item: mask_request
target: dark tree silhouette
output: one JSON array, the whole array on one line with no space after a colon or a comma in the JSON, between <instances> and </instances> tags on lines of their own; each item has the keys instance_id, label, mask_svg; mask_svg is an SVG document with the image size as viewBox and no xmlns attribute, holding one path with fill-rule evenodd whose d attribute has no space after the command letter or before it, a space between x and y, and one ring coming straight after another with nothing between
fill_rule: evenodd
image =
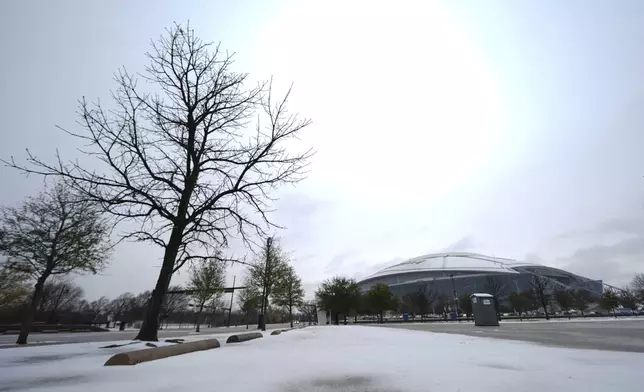
<instances>
[{"instance_id":1,"label":"dark tree silhouette","mask_svg":"<svg viewBox=\"0 0 644 392\"><path fill-rule=\"evenodd\" d=\"M514 311L519 312L520 318L522 318L525 311L530 310L531 303L533 303L532 292L514 292L510 294L508 299L510 304Z\"/></svg>"},{"instance_id":2,"label":"dark tree silhouette","mask_svg":"<svg viewBox=\"0 0 644 392\"><path fill-rule=\"evenodd\" d=\"M176 293L171 294L169 293L164 296L162 303L161 312L161 317L166 320L171 316L177 313L187 310L189 304L189 300L188 296L184 293ZM168 291L181 292L186 290L182 287L178 285L174 286L170 286Z\"/></svg>"},{"instance_id":3,"label":"dark tree silhouette","mask_svg":"<svg viewBox=\"0 0 644 392\"><path fill-rule=\"evenodd\" d=\"M103 296L96 300L95 300L88 304L89 311L93 314L92 322L96 322L100 316L108 312L109 310L110 301L107 297Z\"/></svg>"},{"instance_id":4,"label":"dark tree silhouette","mask_svg":"<svg viewBox=\"0 0 644 392\"><path fill-rule=\"evenodd\" d=\"M599 299L599 303L600 307L608 311L609 312L613 312L613 315L615 315L615 309L619 304L619 296L611 289L607 289L602 295Z\"/></svg>"},{"instance_id":5,"label":"dark tree silhouette","mask_svg":"<svg viewBox=\"0 0 644 392\"><path fill-rule=\"evenodd\" d=\"M42 300L43 290L49 277L60 275L64 275L74 272L88 272L95 273L103 267L109 258L111 248L109 237L111 225L102 217L101 210L92 202L80 197L62 183L57 183L37 196L28 198L20 207L4 207L0 209L0 253L8 258L5 267L28 275L36 282L30 303L25 313L17 343L26 344L36 310Z\"/></svg>"},{"instance_id":6,"label":"dark tree silhouette","mask_svg":"<svg viewBox=\"0 0 644 392\"><path fill-rule=\"evenodd\" d=\"M434 291L430 284L424 284L415 291L408 294L403 299L404 302L409 302L410 307L415 316L416 315L420 314L421 320L432 311L433 306L436 301L438 296L435 290Z\"/></svg>"},{"instance_id":7,"label":"dark tree silhouette","mask_svg":"<svg viewBox=\"0 0 644 392\"><path fill-rule=\"evenodd\" d=\"M590 295L588 291L580 289L578 289L572 292L573 300L573 304L574 308L580 311L583 316L586 310L587 310L590 303L594 302L594 298Z\"/></svg>"},{"instance_id":8,"label":"dark tree silhouette","mask_svg":"<svg viewBox=\"0 0 644 392\"><path fill-rule=\"evenodd\" d=\"M636 311L637 309L637 304L638 300L636 295L634 291L630 289L626 289L619 292L618 296L619 298L619 302L624 308L629 309Z\"/></svg>"},{"instance_id":9,"label":"dark tree silhouette","mask_svg":"<svg viewBox=\"0 0 644 392\"><path fill-rule=\"evenodd\" d=\"M484 287L485 291L493 296L494 305L497 313L497 317L500 321L500 311L499 302L502 297L506 294L506 285L502 283L501 279L496 276L487 276Z\"/></svg>"},{"instance_id":10,"label":"dark tree silhouette","mask_svg":"<svg viewBox=\"0 0 644 392\"><path fill-rule=\"evenodd\" d=\"M287 111L288 91L282 100L271 94L271 82L248 87L247 74L234 73L232 56L198 38L190 28L175 25L153 45L148 57L149 64L140 78L147 83L139 83L137 74L122 69L115 76L117 86L110 109L81 100L79 108L81 131L64 131L86 144L85 153L99 164L92 168L73 160L68 162L58 155L54 162L48 162L28 153L27 164L17 164L14 159L5 163L24 172L64 178L67 184L89 199L99 202L111 215L139 223L139 228L126 233L125 238L154 243L163 249L162 264L137 339L156 341L162 302L173 275L186 261L211 257L215 250L226 247L231 236L241 237L247 244L253 245L253 238L266 237L269 229L275 226L266 215L273 201L269 193L281 184L295 183L303 179L311 150L290 154L285 147L286 142L296 137L311 122ZM144 86L153 86L146 92ZM257 118L257 124L249 126Z\"/></svg>"},{"instance_id":11,"label":"dark tree silhouette","mask_svg":"<svg viewBox=\"0 0 644 392\"><path fill-rule=\"evenodd\" d=\"M552 300L553 292L553 285L549 278L544 276L536 274L532 276L531 285L533 297L536 302L544 309L545 316L548 321L550 317L548 311L548 306Z\"/></svg>"},{"instance_id":12,"label":"dark tree silhouette","mask_svg":"<svg viewBox=\"0 0 644 392\"><path fill-rule=\"evenodd\" d=\"M115 326L118 321L124 321L130 317L127 316L132 316L131 312L132 313L135 309L137 305L136 299L132 293L127 292L118 296L118 297L111 301L108 307L109 310L112 315L112 319ZM144 307L146 302L143 301L142 307ZM139 313L142 315L142 312Z\"/></svg>"},{"instance_id":13,"label":"dark tree silhouette","mask_svg":"<svg viewBox=\"0 0 644 392\"><path fill-rule=\"evenodd\" d=\"M468 292L464 292L459 295L459 299L458 300L460 309L465 313L468 318L472 315L473 311L473 307L471 297L472 293Z\"/></svg>"},{"instance_id":14,"label":"dark tree silhouette","mask_svg":"<svg viewBox=\"0 0 644 392\"><path fill-rule=\"evenodd\" d=\"M310 323L317 322L317 313L316 315L317 308L315 302L311 301L306 301L301 304L299 309L301 313L305 320L306 320Z\"/></svg>"},{"instance_id":15,"label":"dark tree silhouette","mask_svg":"<svg viewBox=\"0 0 644 392\"><path fill-rule=\"evenodd\" d=\"M554 293L554 298L559 306L563 311L568 312L574 305L574 297L572 292L568 290L560 290Z\"/></svg>"},{"instance_id":16,"label":"dark tree silhouette","mask_svg":"<svg viewBox=\"0 0 644 392\"><path fill-rule=\"evenodd\" d=\"M644 302L644 273L640 273L635 275L631 283L631 287L634 294L640 302Z\"/></svg>"},{"instance_id":17,"label":"dark tree silhouette","mask_svg":"<svg viewBox=\"0 0 644 392\"><path fill-rule=\"evenodd\" d=\"M395 309L396 303L394 295L387 284L379 283L373 286L367 291L366 296L368 307L378 314L378 320L381 324L383 321L383 313L386 311Z\"/></svg>"},{"instance_id":18,"label":"dark tree silhouette","mask_svg":"<svg viewBox=\"0 0 644 392\"><path fill-rule=\"evenodd\" d=\"M329 280L325 280L316 292L316 298L320 307L328 312L332 312L335 324L339 324L339 316L343 316L345 324L347 323L347 316L352 309L357 309L360 297L360 288L355 279L337 276Z\"/></svg>"}]
</instances>

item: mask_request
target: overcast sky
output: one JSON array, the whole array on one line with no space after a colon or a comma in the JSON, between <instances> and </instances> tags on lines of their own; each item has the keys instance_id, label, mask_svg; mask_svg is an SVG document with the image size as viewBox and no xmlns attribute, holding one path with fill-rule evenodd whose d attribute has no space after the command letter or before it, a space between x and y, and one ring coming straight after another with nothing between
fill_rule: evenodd
<instances>
[{"instance_id":1,"label":"overcast sky","mask_svg":"<svg viewBox=\"0 0 644 392\"><path fill-rule=\"evenodd\" d=\"M198 35L236 53L235 69L262 80L273 75L282 87L295 82L291 108L314 121L301 140L317 150L308 179L296 187L281 188L275 220L289 229L280 233L284 248L293 252L295 266L310 294L320 280L338 274L360 277L392 263L427 253L449 250L475 252L542 263L617 285L626 284L635 272L644 272L644 69L644 1L628 1L373 1L24 1L0 1L0 78L1 158L23 157L26 146L42 157L52 158L55 147L66 157L75 158L77 143L54 126L75 127L77 100L81 97L109 99L113 72L123 65L132 71L142 71L149 42L174 22L189 21ZM152 289L162 254L158 248L128 242L119 247L109 268L100 276L77 278L89 299ZM14 204L40 190L42 182L0 166L0 204ZM240 280L242 267L230 268L229 284L235 274ZM173 277L173 283L182 283L188 274Z\"/></svg>"}]
</instances>

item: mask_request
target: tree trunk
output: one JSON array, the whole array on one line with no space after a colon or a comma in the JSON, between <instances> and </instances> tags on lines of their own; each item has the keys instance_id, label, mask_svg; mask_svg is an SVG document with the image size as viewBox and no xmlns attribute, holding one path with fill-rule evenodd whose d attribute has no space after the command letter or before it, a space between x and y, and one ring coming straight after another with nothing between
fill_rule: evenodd
<instances>
[{"instance_id":1,"label":"tree trunk","mask_svg":"<svg viewBox=\"0 0 644 392\"><path fill-rule=\"evenodd\" d=\"M379 311L379 323L383 323L383 312L381 311Z\"/></svg>"},{"instance_id":2,"label":"tree trunk","mask_svg":"<svg viewBox=\"0 0 644 392\"><path fill-rule=\"evenodd\" d=\"M294 325L293 322L292 307L289 307L289 316L290 322L290 326L292 329Z\"/></svg>"},{"instance_id":3,"label":"tree trunk","mask_svg":"<svg viewBox=\"0 0 644 392\"><path fill-rule=\"evenodd\" d=\"M202 312L203 308L203 306L205 305L201 304L198 312L196 318L196 331L194 332L200 332L200 316Z\"/></svg>"},{"instance_id":4,"label":"tree trunk","mask_svg":"<svg viewBox=\"0 0 644 392\"><path fill-rule=\"evenodd\" d=\"M158 341L158 332L160 326L159 314L161 310L164 297L169 286L173 271L174 265L180 244L180 239L181 231L175 227L165 251L163 263L155 288L152 292L151 297L147 305L142 325L135 339L143 341Z\"/></svg>"},{"instance_id":5,"label":"tree trunk","mask_svg":"<svg viewBox=\"0 0 644 392\"><path fill-rule=\"evenodd\" d=\"M29 306L26 311L21 328L20 333L16 342L18 344L27 344L27 339L30 332L34 316L42 297L43 290L45 281L48 275L42 275L38 280L34 287L34 291L31 302Z\"/></svg>"}]
</instances>

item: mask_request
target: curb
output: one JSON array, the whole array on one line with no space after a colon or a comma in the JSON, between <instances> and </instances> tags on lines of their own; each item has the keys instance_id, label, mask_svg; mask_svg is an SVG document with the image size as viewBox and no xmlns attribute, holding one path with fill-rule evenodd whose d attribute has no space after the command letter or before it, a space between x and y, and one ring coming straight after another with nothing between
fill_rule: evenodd
<instances>
[{"instance_id":1,"label":"curb","mask_svg":"<svg viewBox=\"0 0 644 392\"><path fill-rule=\"evenodd\" d=\"M229 336L226 342L227 343L237 343L255 339L264 337L263 336L263 334L259 332L250 332L252 333L248 333L233 335Z\"/></svg>"},{"instance_id":2,"label":"curb","mask_svg":"<svg viewBox=\"0 0 644 392\"><path fill-rule=\"evenodd\" d=\"M220 342L216 339L209 339L186 343L178 344L170 346L151 348L116 354L110 358L105 362L104 366L111 366L134 365L139 363L152 361L178 355L199 351L212 349L220 347Z\"/></svg>"}]
</instances>

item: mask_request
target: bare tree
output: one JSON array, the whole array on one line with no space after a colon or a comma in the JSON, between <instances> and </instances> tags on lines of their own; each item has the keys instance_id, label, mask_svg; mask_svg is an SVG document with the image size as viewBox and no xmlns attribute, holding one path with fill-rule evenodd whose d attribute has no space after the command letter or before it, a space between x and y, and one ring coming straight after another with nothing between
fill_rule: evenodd
<instances>
[{"instance_id":1,"label":"bare tree","mask_svg":"<svg viewBox=\"0 0 644 392\"><path fill-rule=\"evenodd\" d=\"M497 313L497 317L500 321L500 311L499 307L500 299L505 296L507 287L501 280L498 276L487 276L484 287L485 291L493 296L494 305Z\"/></svg>"},{"instance_id":2,"label":"bare tree","mask_svg":"<svg viewBox=\"0 0 644 392\"><path fill-rule=\"evenodd\" d=\"M151 296L151 292L148 290L137 295L132 299L129 307L127 307L125 312L127 319L132 321L137 320L143 320L144 318L146 308L150 300Z\"/></svg>"},{"instance_id":3,"label":"bare tree","mask_svg":"<svg viewBox=\"0 0 644 392\"><path fill-rule=\"evenodd\" d=\"M107 297L103 296L98 299L89 303L89 308L93 315L92 323L96 323L99 317L100 316L107 312L110 304L110 300Z\"/></svg>"},{"instance_id":4,"label":"bare tree","mask_svg":"<svg viewBox=\"0 0 644 392\"><path fill-rule=\"evenodd\" d=\"M98 103L92 105L83 99L79 109L82 132L65 131L87 145L85 154L98 160L100 167L91 169L75 161L65 161L60 155L52 164L28 153L27 164L18 164L13 159L7 164L24 172L64 178L70 187L83 193L87 198L100 202L105 209L119 218L139 222L140 228L126 233L127 238L154 243L164 249L163 261L138 339L157 341L158 314L173 273L189 260L209 257L213 251L226 246L231 235L237 235L250 244L254 235L265 237L269 228L273 227L266 214L273 200L269 192L282 184L295 183L303 179L311 150L291 154L285 149L285 142L296 137L310 122L286 111L290 88L283 99L276 99L271 92L271 82L266 82L247 88L247 75L232 72L232 56L198 38L188 26L175 25L153 45L147 56L149 64L141 77L146 83L138 84L137 76L123 69L116 74L117 89L113 95L115 109L107 110ZM145 85L154 85L154 93L143 91ZM265 121L259 121L259 113L265 114ZM248 125L257 118L254 128Z\"/></svg>"},{"instance_id":5,"label":"bare tree","mask_svg":"<svg viewBox=\"0 0 644 392\"><path fill-rule=\"evenodd\" d=\"M643 302L644 302L644 273L640 273L635 275L631 283L631 287L635 296L637 297L638 301Z\"/></svg>"},{"instance_id":6,"label":"bare tree","mask_svg":"<svg viewBox=\"0 0 644 392\"><path fill-rule=\"evenodd\" d=\"M458 303L461 310L465 313L468 318L472 316L473 310L473 306L471 298L472 293L468 292L463 292L463 293L459 295L459 298Z\"/></svg>"},{"instance_id":7,"label":"bare tree","mask_svg":"<svg viewBox=\"0 0 644 392\"><path fill-rule=\"evenodd\" d=\"M533 294L530 290L526 292L514 292L510 294L508 299L511 306L515 312L518 312L521 320L525 311L530 310L530 305L532 302Z\"/></svg>"},{"instance_id":8,"label":"bare tree","mask_svg":"<svg viewBox=\"0 0 644 392\"><path fill-rule=\"evenodd\" d=\"M123 319L126 315L134 306L135 298L132 293L127 292L120 295L109 303L108 308L112 316L112 320L114 321L114 327L118 321L124 321Z\"/></svg>"},{"instance_id":9,"label":"bare tree","mask_svg":"<svg viewBox=\"0 0 644 392\"><path fill-rule=\"evenodd\" d=\"M594 302L593 297L586 290L578 289L572 292L573 300L573 305L576 309L580 311L583 316L586 310L587 310L590 303Z\"/></svg>"},{"instance_id":10,"label":"bare tree","mask_svg":"<svg viewBox=\"0 0 644 392\"><path fill-rule=\"evenodd\" d=\"M275 305L284 307L288 310L291 329L293 326L293 310L303 305L304 292L301 280L292 266L287 265L282 275L278 280L273 295L273 301Z\"/></svg>"},{"instance_id":11,"label":"bare tree","mask_svg":"<svg viewBox=\"0 0 644 392\"><path fill-rule=\"evenodd\" d=\"M548 321L549 319L548 306L552 300L553 294L553 285L549 278L544 276L536 274L532 276L531 285L533 297L544 310L545 316Z\"/></svg>"},{"instance_id":12,"label":"bare tree","mask_svg":"<svg viewBox=\"0 0 644 392\"><path fill-rule=\"evenodd\" d=\"M181 292L179 293L166 294L162 302L161 315L162 319L167 319L174 314L185 310L188 308L189 300L188 296L184 293L180 293L185 290L183 287L176 285L178 286L170 286L168 291L173 292ZM145 310L149 312L149 307Z\"/></svg>"},{"instance_id":13,"label":"bare tree","mask_svg":"<svg viewBox=\"0 0 644 392\"><path fill-rule=\"evenodd\" d=\"M446 321L447 319L447 308L449 304L449 300L446 294L441 293L439 294L438 294L435 301L433 305L434 309L434 313L439 312L436 314L440 314Z\"/></svg>"},{"instance_id":14,"label":"bare tree","mask_svg":"<svg viewBox=\"0 0 644 392\"><path fill-rule=\"evenodd\" d=\"M638 303L637 297L634 291L635 290L627 289L625 290L621 290L618 295L619 299L619 304L621 304L624 308L629 309L633 311L637 311L637 301Z\"/></svg>"},{"instance_id":15,"label":"bare tree","mask_svg":"<svg viewBox=\"0 0 644 392\"><path fill-rule=\"evenodd\" d=\"M0 253L7 257L6 267L29 275L36 282L30 304L25 313L17 343L26 344L35 312L41 301L44 286L48 278L57 275L64 275L74 272L90 272L95 273L103 267L109 258L111 247L109 241L110 225L102 216L101 211L95 204L79 197L61 183L57 183L52 187L47 189L36 197L27 198L20 207L4 207L0 209L0 242Z\"/></svg>"},{"instance_id":16,"label":"bare tree","mask_svg":"<svg viewBox=\"0 0 644 392\"><path fill-rule=\"evenodd\" d=\"M317 308L315 302L313 301L304 301L300 306L299 310L306 321L307 320L310 324L316 321L317 316L316 312Z\"/></svg>"},{"instance_id":17,"label":"bare tree","mask_svg":"<svg viewBox=\"0 0 644 392\"><path fill-rule=\"evenodd\" d=\"M421 320L431 311L433 306L437 299L438 295L434 289L428 284L424 284L415 291L411 293L407 294L403 301L409 302L411 308L414 314L416 315L420 314Z\"/></svg>"},{"instance_id":18,"label":"bare tree","mask_svg":"<svg viewBox=\"0 0 644 392\"><path fill-rule=\"evenodd\" d=\"M47 294L42 297L39 308L43 312L48 313L46 321L49 323L55 323L59 311L69 310L77 307L84 294L83 289L71 281L57 278L59 279L53 279L45 284L43 292Z\"/></svg>"},{"instance_id":19,"label":"bare tree","mask_svg":"<svg viewBox=\"0 0 644 392\"><path fill-rule=\"evenodd\" d=\"M200 318L204 307L209 300L221 297L225 283L226 264L220 258L214 257L201 263L196 263L191 266L189 283L187 289L191 290L190 297L195 301L196 313L196 332L200 332Z\"/></svg>"},{"instance_id":20,"label":"bare tree","mask_svg":"<svg viewBox=\"0 0 644 392\"><path fill-rule=\"evenodd\" d=\"M562 310L567 313L574 305L574 296L572 292L568 290L559 290L554 293L554 298L557 303Z\"/></svg>"}]
</instances>

